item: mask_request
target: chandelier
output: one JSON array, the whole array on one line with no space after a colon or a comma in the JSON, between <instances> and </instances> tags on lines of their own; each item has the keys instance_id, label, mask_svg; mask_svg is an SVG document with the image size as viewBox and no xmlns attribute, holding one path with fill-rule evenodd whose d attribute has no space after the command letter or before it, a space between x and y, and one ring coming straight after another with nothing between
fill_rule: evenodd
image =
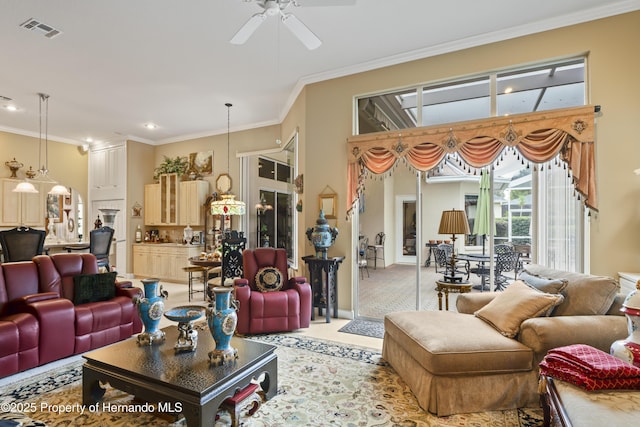
<instances>
[{"instance_id":1,"label":"chandelier","mask_svg":"<svg viewBox=\"0 0 640 427\"><path fill-rule=\"evenodd\" d=\"M38 163L43 165L38 170L38 175L35 180L47 183L54 184L52 189L47 193L53 195L71 195L65 186L59 184L48 175L48 109L49 95L42 93L38 93L39 99L39 158ZM12 192L35 193L39 192L27 178L15 187ZM43 139L43 118L44 120L44 135L45 157L45 162L41 164ZM43 105L44 107L44 115L43 112Z\"/></svg>"},{"instance_id":2,"label":"chandelier","mask_svg":"<svg viewBox=\"0 0 640 427\"><path fill-rule=\"evenodd\" d=\"M211 215L220 215L224 216L231 215L244 215L246 211L246 207L244 202L239 200L235 200L235 196L228 191L224 194L222 194L220 199L212 201L210 205ZM227 168L227 174L229 174L230 154L230 109L233 105L230 103L226 103L225 105L228 111L227 147L227 155L228 159Z\"/></svg>"}]
</instances>

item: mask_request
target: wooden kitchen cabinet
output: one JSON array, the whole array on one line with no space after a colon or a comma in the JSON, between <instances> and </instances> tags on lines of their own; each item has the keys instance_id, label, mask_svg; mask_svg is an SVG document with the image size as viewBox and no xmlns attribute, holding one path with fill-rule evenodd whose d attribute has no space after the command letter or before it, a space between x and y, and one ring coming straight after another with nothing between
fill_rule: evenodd
<instances>
[{"instance_id":1,"label":"wooden kitchen cabinet","mask_svg":"<svg viewBox=\"0 0 640 427\"><path fill-rule=\"evenodd\" d=\"M133 244L133 273L136 277L147 278L153 277L172 282L181 283L188 283L188 275L182 268L189 265L188 258L198 256L202 250L204 246L192 245L164 244Z\"/></svg>"},{"instance_id":2,"label":"wooden kitchen cabinet","mask_svg":"<svg viewBox=\"0 0 640 427\"><path fill-rule=\"evenodd\" d=\"M178 225L178 213L179 191L179 178L177 174L173 173L171 174L164 174L160 175L160 207L161 223L164 225Z\"/></svg>"},{"instance_id":3,"label":"wooden kitchen cabinet","mask_svg":"<svg viewBox=\"0 0 640 427\"><path fill-rule=\"evenodd\" d=\"M44 227L45 223L45 203L44 190L42 184L35 182L31 182L39 192L37 193L17 193L12 191L20 181L15 179L2 179L2 184L0 189L2 192L2 205L0 222L0 226L17 226Z\"/></svg>"},{"instance_id":4,"label":"wooden kitchen cabinet","mask_svg":"<svg viewBox=\"0 0 640 427\"><path fill-rule=\"evenodd\" d=\"M193 226L204 226L205 213L203 205L208 197L209 185L207 181L201 180L189 181L180 182L179 197L179 224L184 226L188 225Z\"/></svg>"},{"instance_id":5,"label":"wooden kitchen cabinet","mask_svg":"<svg viewBox=\"0 0 640 427\"><path fill-rule=\"evenodd\" d=\"M160 196L160 184L147 184L144 188L144 223L148 226L153 226L162 225L160 211L161 213Z\"/></svg>"}]
</instances>

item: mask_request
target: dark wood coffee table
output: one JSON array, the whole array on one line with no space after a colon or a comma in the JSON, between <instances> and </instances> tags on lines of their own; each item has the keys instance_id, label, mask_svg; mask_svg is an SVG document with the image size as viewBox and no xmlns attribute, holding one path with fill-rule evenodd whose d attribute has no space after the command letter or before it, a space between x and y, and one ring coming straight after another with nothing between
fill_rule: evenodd
<instances>
[{"instance_id":1,"label":"dark wood coffee table","mask_svg":"<svg viewBox=\"0 0 640 427\"><path fill-rule=\"evenodd\" d=\"M181 413L185 416L188 426L214 426L216 414L221 403L248 385L252 380L257 380L264 374L260 384L267 400L275 396L277 389L277 356L274 351L275 346L233 337L232 344L238 351L238 359L233 363L216 367L210 366L208 353L216 347L207 327L198 330L198 343L195 351L175 354L174 347L178 334L177 326L165 327L166 339L163 344L152 346L139 346L134 337L82 355L86 360L83 366L83 404L90 405L99 401L105 392L98 381L107 382L113 387L133 395L142 400L154 404L158 412Z\"/></svg>"}]
</instances>

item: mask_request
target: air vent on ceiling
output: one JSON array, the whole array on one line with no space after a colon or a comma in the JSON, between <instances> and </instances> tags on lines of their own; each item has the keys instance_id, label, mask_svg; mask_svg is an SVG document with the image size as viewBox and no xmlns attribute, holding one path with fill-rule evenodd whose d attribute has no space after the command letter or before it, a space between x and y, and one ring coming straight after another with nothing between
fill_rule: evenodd
<instances>
[{"instance_id":1,"label":"air vent on ceiling","mask_svg":"<svg viewBox=\"0 0 640 427\"><path fill-rule=\"evenodd\" d=\"M30 18L21 24L19 26L29 30L41 32L45 37L49 38L53 38L62 33L63 32L39 21L33 18Z\"/></svg>"},{"instance_id":2,"label":"air vent on ceiling","mask_svg":"<svg viewBox=\"0 0 640 427\"><path fill-rule=\"evenodd\" d=\"M11 98L4 96L0 95L0 101L12 101L12 98Z\"/></svg>"}]
</instances>

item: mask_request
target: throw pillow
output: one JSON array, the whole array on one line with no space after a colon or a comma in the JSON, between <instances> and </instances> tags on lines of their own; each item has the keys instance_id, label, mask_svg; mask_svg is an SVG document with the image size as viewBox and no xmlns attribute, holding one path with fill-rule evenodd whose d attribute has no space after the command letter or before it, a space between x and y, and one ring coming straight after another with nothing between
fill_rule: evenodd
<instances>
[{"instance_id":1,"label":"throw pillow","mask_svg":"<svg viewBox=\"0 0 640 427\"><path fill-rule=\"evenodd\" d=\"M600 276L557 270L538 265L531 264L526 267L526 271L532 275L551 278L561 278L569 283L562 293L565 298L564 302L555 309L553 316L601 315L607 313L620 289L620 285L615 279L605 276Z\"/></svg>"},{"instance_id":2,"label":"throw pillow","mask_svg":"<svg viewBox=\"0 0 640 427\"><path fill-rule=\"evenodd\" d=\"M559 294L552 294L544 293L533 288L518 280L510 284L505 290L501 292L490 302L482 308L474 313L475 316L483 320L492 326L503 335L512 338L518 334L522 322L527 319L540 316L548 312L563 301L564 297Z\"/></svg>"},{"instance_id":3,"label":"throw pillow","mask_svg":"<svg viewBox=\"0 0 640 427\"><path fill-rule=\"evenodd\" d=\"M73 303L76 305L92 302L104 301L109 300L115 297L115 284L117 272L80 275L74 277L74 298Z\"/></svg>"},{"instance_id":4,"label":"throw pillow","mask_svg":"<svg viewBox=\"0 0 640 427\"><path fill-rule=\"evenodd\" d=\"M541 291L552 294L558 294L562 292L568 285L568 281L563 279L558 279L548 278L537 276L532 275L526 272L527 271L522 271L517 277L528 285Z\"/></svg>"},{"instance_id":5,"label":"throw pillow","mask_svg":"<svg viewBox=\"0 0 640 427\"><path fill-rule=\"evenodd\" d=\"M263 267L256 273L255 280L257 289L261 292L267 292L278 291L282 288L283 284L283 276L281 272L278 268L274 267Z\"/></svg>"}]
</instances>

